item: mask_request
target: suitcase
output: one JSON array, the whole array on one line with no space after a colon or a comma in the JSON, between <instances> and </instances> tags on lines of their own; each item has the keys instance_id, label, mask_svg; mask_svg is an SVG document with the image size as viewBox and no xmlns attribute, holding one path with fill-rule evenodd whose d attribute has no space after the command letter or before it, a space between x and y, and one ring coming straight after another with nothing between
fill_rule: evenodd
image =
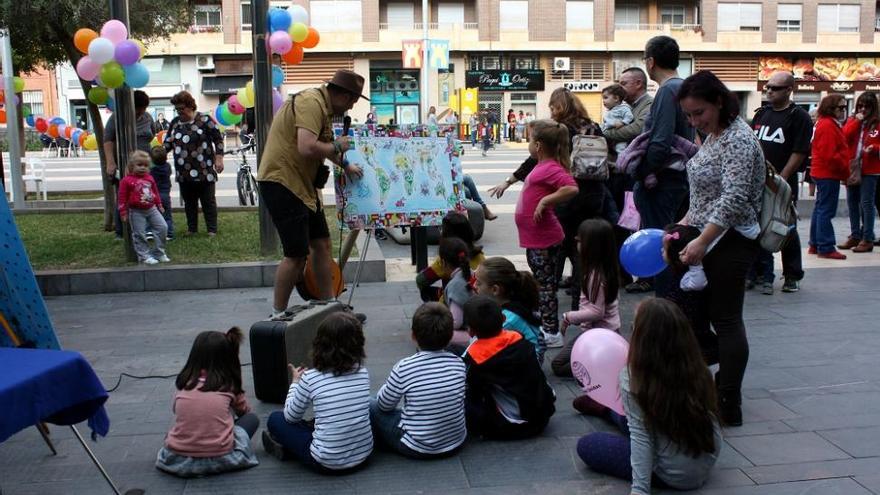
<instances>
[{"instance_id":1,"label":"suitcase","mask_svg":"<svg viewBox=\"0 0 880 495\"><path fill-rule=\"evenodd\" d=\"M250 329L249 336L255 395L260 401L283 404L289 389L288 363L298 366L310 367L312 363L309 357L313 341L319 325L327 316L336 312L344 311L344 305L338 301L312 301L308 304L291 306L286 312L284 319L272 321L268 320L255 323Z\"/></svg>"}]
</instances>

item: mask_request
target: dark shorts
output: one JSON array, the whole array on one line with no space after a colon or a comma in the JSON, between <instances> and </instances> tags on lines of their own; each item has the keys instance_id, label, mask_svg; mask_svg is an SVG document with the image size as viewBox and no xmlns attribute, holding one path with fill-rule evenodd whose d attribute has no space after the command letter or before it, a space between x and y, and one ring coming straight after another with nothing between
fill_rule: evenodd
<instances>
[{"instance_id":1,"label":"dark shorts","mask_svg":"<svg viewBox=\"0 0 880 495\"><path fill-rule=\"evenodd\" d=\"M284 256L290 258L306 258L309 253L309 244L311 240L329 238L329 230L322 208L313 213L300 199L284 186L279 183L260 180L259 185L261 199L266 205L278 232L282 244Z\"/></svg>"}]
</instances>

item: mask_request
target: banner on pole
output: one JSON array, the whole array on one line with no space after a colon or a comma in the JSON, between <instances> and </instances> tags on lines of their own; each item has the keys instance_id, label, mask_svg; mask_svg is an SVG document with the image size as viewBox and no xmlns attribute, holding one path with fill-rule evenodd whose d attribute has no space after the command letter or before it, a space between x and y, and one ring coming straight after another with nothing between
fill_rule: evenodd
<instances>
[{"instance_id":1,"label":"banner on pole","mask_svg":"<svg viewBox=\"0 0 880 495\"><path fill-rule=\"evenodd\" d=\"M402 58L403 68L412 69L419 69L422 67L423 59L423 40L402 40Z\"/></svg>"}]
</instances>

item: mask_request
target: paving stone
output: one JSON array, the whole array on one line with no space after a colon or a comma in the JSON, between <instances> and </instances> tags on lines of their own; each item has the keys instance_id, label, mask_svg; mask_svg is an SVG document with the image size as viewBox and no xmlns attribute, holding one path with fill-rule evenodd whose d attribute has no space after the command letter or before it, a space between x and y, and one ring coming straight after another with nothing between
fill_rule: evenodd
<instances>
[{"instance_id":1,"label":"paving stone","mask_svg":"<svg viewBox=\"0 0 880 495\"><path fill-rule=\"evenodd\" d=\"M767 466L760 466L744 469L745 473L758 484L765 484L796 481L838 478L857 476L872 476L880 472L880 458L868 458L864 459L848 459Z\"/></svg>"},{"instance_id":2,"label":"paving stone","mask_svg":"<svg viewBox=\"0 0 880 495\"><path fill-rule=\"evenodd\" d=\"M864 428L847 428L831 430L818 431L817 433L853 457L867 457L880 456L880 426Z\"/></svg>"},{"instance_id":3,"label":"paving stone","mask_svg":"<svg viewBox=\"0 0 880 495\"><path fill-rule=\"evenodd\" d=\"M803 417L784 420L784 423L788 425L797 431L809 431L824 430L836 428L854 428L874 426L880 426L880 414L872 413L864 413L862 414L854 414L828 415L809 417Z\"/></svg>"},{"instance_id":4,"label":"paving stone","mask_svg":"<svg viewBox=\"0 0 880 495\"><path fill-rule=\"evenodd\" d=\"M694 495L801 495L810 494L833 495L871 495L871 492L848 477L839 479L773 484L748 487L738 487L714 489L701 489Z\"/></svg>"},{"instance_id":5,"label":"paving stone","mask_svg":"<svg viewBox=\"0 0 880 495\"><path fill-rule=\"evenodd\" d=\"M875 494L880 494L880 475L876 476L872 475L873 476L857 476L852 478L857 482L864 487L871 491Z\"/></svg>"},{"instance_id":6,"label":"paving stone","mask_svg":"<svg viewBox=\"0 0 880 495\"><path fill-rule=\"evenodd\" d=\"M506 485L547 481L560 481L580 479L579 473L569 463L568 449L556 439L540 437L528 441L508 442L472 442L461 452L460 457L471 487Z\"/></svg>"},{"instance_id":7,"label":"paving stone","mask_svg":"<svg viewBox=\"0 0 880 495\"><path fill-rule=\"evenodd\" d=\"M775 434L744 437L734 437L726 439L727 443L756 465L787 464L802 462L848 458L847 454L813 432Z\"/></svg>"}]
</instances>

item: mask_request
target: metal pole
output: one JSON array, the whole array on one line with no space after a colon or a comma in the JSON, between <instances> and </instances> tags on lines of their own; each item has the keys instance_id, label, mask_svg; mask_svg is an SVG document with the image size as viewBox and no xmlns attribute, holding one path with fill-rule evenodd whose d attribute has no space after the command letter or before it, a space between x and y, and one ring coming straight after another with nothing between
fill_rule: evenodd
<instances>
[{"instance_id":1,"label":"metal pole","mask_svg":"<svg viewBox=\"0 0 880 495\"><path fill-rule=\"evenodd\" d=\"M12 62L11 40L9 30L4 28L0 30L0 59L2 59L2 67L6 99L7 124L6 128L9 153L10 178L13 194L13 204L15 209L24 208L24 193L22 179L20 138L18 124L18 110L16 105L12 104L15 92L13 78L15 74Z\"/></svg>"},{"instance_id":2,"label":"metal pole","mask_svg":"<svg viewBox=\"0 0 880 495\"><path fill-rule=\"evenodd\" d=\"M273 117L273 100L271 82L271 66L267 42L267 35L268 27L267 22L268 0L252 0L251 9L254 70L255 116L255 131L257 162L257 170L261 163ZM278 241L275 228L264 201L260 200L259 205L260 245L261 255L274 255L277 251Z\"/></svg>"},{"instance_id":3,"label":"metal pole","mask_svg":"<svg viewBox=\"0 0 880 495\"><path fill-rule=\"evenodd\" d=\"M428 0L422 0L423 47L421 76L422 82L422 108L421 115L423 116L421 122L427 125L427 115L429 107L429 62L428 58L429 54L429 32L428 28L429 10L429 4Z\"/></svg>"},{"instance_id":4,"label":"metal pole","mask_svg":"<svg viewBox=\"0 0 880 495\"><path fill-rule=\"evenodd\" d=\"M71 429L79 442L86 451L88 455L112 489L116 495L122 495L118 488L102 465L86 443L83 438L74 425L70 425Z\"/></svg>"},{"instance_id":5,"label":"metal pole","mask_svg":"<svg viewBox=\"0 0 880 495\"><path fill-rule=\"evenodd\" d=\"M116 138L115 145L115 158L120 175L124 177L129 155L136 149L136 122L133 95L130 87L124 85L114 90L115 108L114 114ZM110 0L110 18L120 20L130 30L128 0ZM123 237L125 244L126 257L130 261L137 261L137 257L134 251L128 223L123 222Z\"/></svg>"}]
</instances>

